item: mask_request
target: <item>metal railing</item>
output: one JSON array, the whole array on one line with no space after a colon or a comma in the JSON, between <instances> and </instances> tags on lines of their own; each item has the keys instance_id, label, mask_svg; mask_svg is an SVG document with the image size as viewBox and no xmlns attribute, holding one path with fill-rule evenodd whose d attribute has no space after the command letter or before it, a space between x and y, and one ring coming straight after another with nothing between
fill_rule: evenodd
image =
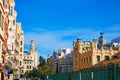
<instances>
[{"instance_id":1,"label":"metal railing","mask_svg":"<svg viewBox=\"0 0 120 80\"><path fill-rule=\"evenodd\" d=\"M69 72L65 73L60 73L52 75L47 75L43 76L45 77L45 80L120 80L120 69L119 65L109 63L107 66L98 67L94 68L92 67L87 69L83 69L78 71Z\"/></svg>"}]
</instances>

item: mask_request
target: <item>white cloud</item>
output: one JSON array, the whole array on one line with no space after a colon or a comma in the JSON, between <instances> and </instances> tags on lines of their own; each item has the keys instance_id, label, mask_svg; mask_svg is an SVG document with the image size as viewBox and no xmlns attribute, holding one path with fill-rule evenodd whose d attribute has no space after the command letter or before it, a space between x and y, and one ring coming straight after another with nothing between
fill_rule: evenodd
<instances>
[{"instance_id":1,"label":"white cloud","mask_svg":"<svg viewBox=\"0 0 120 80\"><path fill-rule=\"evenodd\" d=\"M49 52L50 51L52 51L56 49L63 48L67 48L72 47L72 43L74 39L75 40L79 37L83 40L91 40L95 38L98 38L99 36L99 32L101 32L101 30L98 29L98 30L93 29L91 28L92 29L84 28L75 29L73 28L60 30L52 31L39 28L37 29L35 28L34 27L32 32L26 32L25 35L25 44L29 44L28 45L30 44L30 40L32 40L32 38L35 42L36 47L39 48L41 54L42 53L45 57L45 53L46 52L47 52L49 53L46 53L47 54L52 52ZM110 42L110 40L116 37L120 36L120 31L120 30L118 30L119 32L113 32L111 31L115 28L108 27L110 28L104 28L102 31L105 32L105 38L108 39L106 40ZM74 38L71 39L64 39L64 37L70 37L69 36ZM38 32L41 31L42 31L42 33ZM45 50L49 50L47 51L43 51Z\"/></svg>"}]
</instances>

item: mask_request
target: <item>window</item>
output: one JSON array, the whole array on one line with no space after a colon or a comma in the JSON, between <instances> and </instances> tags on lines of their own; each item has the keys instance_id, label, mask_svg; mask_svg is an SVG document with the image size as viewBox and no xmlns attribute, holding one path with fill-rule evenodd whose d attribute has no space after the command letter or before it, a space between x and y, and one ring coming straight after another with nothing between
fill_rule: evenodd
<instances>
[{"instance_id":1,"label":"window","mask_svg":"<svg viewBox=\"0 0 120 80\"><path fill-rule=\"evenodd\" d=\"M82 60L82 64L84 64L83 58Z\"/></svg>"},{"instance_id":2,"label":"window","mask_svg":"<svg viewBox=\"0 0 120 80\"><path fill-rule=\"evenodd\" d=\"M58 56L61 56L61 53L58 53Z\"/></svg>"},{"instance_id":3,"label":"window","mask_svg":"<svg viewBox=\"0 0 120 80\"><path fill-rule=\"evenodd\" d=\"M12 28L9 28L9 31L12 31Z\"/></svg>"},{"instance_id":4,"label":"window","mask_svg":"<svg viewBox=\"0 0 120 80\"><path fill-rule=\"evenodd\" d=\"M20 48L20 52L22 52L22 48Z\"/></svg>"},{"instance_id":5,"label":"window","mask_svg":"<svg viewBox=\"0 0 120 80\"><path fill-rule=\"evenodd\" d=\"M100 56L97 56L97 60L99 63L100 59Z\"/></svg>"},{"instance_id":6,"label":"window","mask_svg":"<svg viewBox=\"0 0 120 80\"><path fill-rule=\"evenodd\" d=\"M85 63L85 57L84 59L84 65Z\"/></svg>"},{"instance_id":7,"label":"window","mask_svg":"<svg viewBox=\"0 0 120 80\"><path fill-rule=\"evenodd\" d=\"M75 61L75 65L77 65L77 61Z\"/></svg>"},{"instance_id":8,"label":"window","mask_svg":"<svg viewBox=\"0 0 120 80\"><path fill-rule=\"evenodd\" d=\"M109 60L110 59L109 56L105 56L105 60Z\"/></svg>"},{"instance_id":9,"label":"window","mask_svg":"<svg viewBox=\"0 0 120 80\"><path fill-rule=\"evenodd\" d=\"M13 25L15 25L15 20L13 20Z\"/></svg>"},{"instance_id":10,"label":"window","mask_svg":"<svg viewBox=\"0 0 120 80\"><path fill-rule=\"evenodd\" d=\"M22 73L24 73L24 70L22 70Z\"/></svg>"},{"instance_id":11,"label":"window","mask_svg":"<svg viewBox=\"0 0 120 80\"><path fill-rule=\"evenodd\" d=\"M113 60L114 59L120 58L117 56L113 56Z\"/></svg>"},{"instance_id":12,"label":"window","mask_svg":"<svg viewBox=\"0 0 120 80\"><path fill-rule=\"evenodd\" d=\"M88 63L88 56L86 62Z\"/></svg>"},{"instance_id":13,"label":"window","mask_svg":"<svg viewBox=\"0 0 120 80\"><path fill-rule=\"evenodd\" d=\"M27 69L29 69L29 66L27 66Z\"/></svg>"},{"instance_id":14,"label":"window","mask_svg":"<svg viewBox=\"0 0 120 80\"><path fill-rule=\"evenodd\" d=\"M64 48L63 52L66 53L66 50Z\"/></svg>"},{"instance_id":15,"label":"window","mask_svg":"<svg viewBox=\"0 0 120 80\"><path fill-rule=\"evenodd\" d=\"M28 67L31 69L31 66Z\"/></svg>"},{"instance_id":16,"label":"window","mask_svg":"<svg viewBox=\"0 0 120 80\"><path fill-rule=\"evenodd\" d=\"M22 46L22 42L21 40L21 44Z\"/></svg>"},{"instance_id":17,"label":"window","mask_svg":"<svg viewBox=\"0 0 120 80\"><path fill-rule=\"evenodd\" d=\"M20 67L21 65L21 60L20 62Z\"/></svg>"},{"instance_id":18,"label":"window","mask_svg":"<svg viewBox=\"0 0 120 80\"><path fill-rule=\"evenodd\" d=\"M13 13L12 9L14 8L10 6L9 9L9 15L13 16L12 15Z\"/></svg>"},{"instance_id":19,"label":"window","mask_svg":"<svg viewBox=\"0 0 120 80\"><path fill-rule=\"evenodd\" d=\"M89 62L91 62L91 56L89 56Z\"/></svg>"}]
</instances>

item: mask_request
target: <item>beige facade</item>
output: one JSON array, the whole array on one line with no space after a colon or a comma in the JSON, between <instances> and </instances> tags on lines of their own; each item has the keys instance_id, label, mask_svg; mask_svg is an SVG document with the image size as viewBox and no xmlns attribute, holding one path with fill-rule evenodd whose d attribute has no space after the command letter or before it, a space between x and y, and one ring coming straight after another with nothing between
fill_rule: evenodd
<instances>
[{"instance_id":1,"label":"beige facade","mask_svg":"<svg viewBox=\"0 0 120 80\"><path fill-rule=\"evenodd\" d=\"M8 34L7 36L8 32L7 34L8 28L8 18L9 12L8 14L9 10L9 0L0 0L0 80L5 80L6 78L5 74L6 75L7 74L5 70L7 69L4 67L7 61L6 59L6 55L8 54L7 48L7 44Z\"/></svg>"},{"instance_id":2,"label":"beige facade","mask_svg":"<svg viewBox=\"0 0 120 80\"><path fill-rule=\"evenodd\" d=\"M101 35L98 40L98 42L95 38L93 41L84 41L84 44L83 44L81 39L76 39L78 40L74 42L73 45L73 67L75 71L80 69L87 68L88 68L95 65L100 62L104 60L109 60L117 56L114 55L118 53L119 53L119 48L116 48L110 45L108 45L107 46L106 41L103 36L103 33L101 33Z\"/></svg>"},{"instance_id":3,"label":"beige facade","mask_svg":"<svg viewBox=\"0 0 120 80\"><path fill-rule=\"evenodd\" d=\"M22 65L23 59L23 51L24 41L24 37L23 32L21 28L21 24L20 23L16 23L16 18L17 14L15 10L14 11L15 4L14 0L0 0L0 80L5 80L9 78L11 80L13 79L13 71L17 71L18 73L18 78L20 74L20 69L22 68L23 64Z\"/></svg>"},{"instance_id":4,"label":"beige facade","mask_svg":"<svg viewBox=\"0 0 120 80\"><path fill-rule=\"evenodd\" d=\"M38 55L37 57L38 53L36 49L35 49L33 40L32 39L30 46L30 52L26 51L24 51L23 62L22 75L23 73L23 76L26 71L30 71L34 69L35 68L36 70L38 65L37 61L38 57L37 59Z\"/></svg>"},{"instance_id":5,"label":"beige facade","mask_svg":"<svg viewBox=\"0 0 120 80\"><path fill-rule=\"evenodd\" d=\"M15 69L17 72L17 76L15 77L20 77L21 72L23 65L23 58L24 44L24 35L21 27L21 23L16 23L16 32L15 37L16 35L15 44L15 53L14 57L15 55L14 61L15 59Z\"/></svg>"},{"instance_id":6,"label":"beige facade","mask_svg":"<svg viewBox=\"0 0 120 80\"><path fill-rule=\"evenodd\" d=\"M15 37L16 29L16 18L17 14L15 10L14 11L15 4L14 0L10 0L9 11L9 13L8 20L9 18L8 22L9 20L8 31L8 37L7 44L8 52L9 54L5 57L7 58L6 67L7 68L9 69L9 73L8 75L9 77L7 78L12 80L13 78L13 72L15 69L14 70L15 62L15 58L14 60L15 56L15 43L16 35Z\"/></svg>"}]
</instances>

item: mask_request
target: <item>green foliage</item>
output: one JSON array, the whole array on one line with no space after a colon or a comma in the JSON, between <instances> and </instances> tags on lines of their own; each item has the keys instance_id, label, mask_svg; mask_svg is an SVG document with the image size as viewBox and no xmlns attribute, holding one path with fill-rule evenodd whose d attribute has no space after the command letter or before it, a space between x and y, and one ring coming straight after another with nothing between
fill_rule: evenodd
<instances>
[{"instance_id":1,"label":"green foliage","mask_svg":"<svg viewBox=\"0 0 120 80\"><path fill-rule=\"evenodd\" d=\"M29 77L29 72L27 70L24 74L24 77L27 78Z\"/></svg>"},{"instance_id":2,"label":"green foliage","mask_svg":"<svg viewBox=\"0 0 120 80\"><path fill-rule=\"evenodd\" d=\"M51 59L49 57L47 60L47 65L50 65L51 61Z\"/></svg>"},{"instance_id":3,"label":"green foliage","mask_svg":"<svg viewBox=\"0 0 120 80\"><path fill-rule=\"evenodd\" d=\"M39 58L40 65L39 63L38 69L34 69L28 72L28 71L25 72L24 77L29 78L27 77L31 78L42 77L44 77L44 75L48 75L53 74L55 73L55 69L54 68L47 65L46 66L46 61L41 55Z\"/></svg>"},{"instance_id":4,"label":"green foliage","mask_svg":"<svg viewBox=\"0 0 120 80\"><path fill-rule=\"evenodd\" d=\"M50 75L48 74L54 74L55 73L55 69L52 67L45 65L44 66L40 66L38 70L39 75L48 75L46 74Z\"/></svg>"},{"instance_id":5,"label":"green foliage","mask_svg":"<svg viewBox=\"0 0 120 80\"><path fill-rule=\"evenodd\" d=\"M39 66L43 66L46 65L46 61L41 55L39 58L39 62L40 62Z\"/></svg>"},{"instance_id":6,"label":"green foliage","mask_svg":"<svg viewBox=\"0 0 120 80\"><path fill-rule=\"evenodd\" d=\"M38 77L38 70L36 69L32 69L34 70L30 71L30 75L34 78Z\"/></svg>"},{"instance_id":7,"label":"green foliage","mask_svg":"<svg viewBox=\"0 0 120 80\"><path fill-rule=\"evenodd\" d=\"M47 59L47 63L48 65L46 65L46 61L41 55L39 59L40 64L39 65L38 72L39 76L44 75L54 74L55 73L55 69L52 67L48 66L50 63L51 62L50 58Z\"/></svg>"},{"instance_id":8,"label":"green foliage","mask_svg":"<svg viewBox=\"0 0 120 80\"><path fill-rule=\"evenodd\" d=\"M38 77L38 70L36 69L34 69L28 72L28 71L25 72L24 77L29 78L34 78Z\"/></svg>"}]
</instances>

